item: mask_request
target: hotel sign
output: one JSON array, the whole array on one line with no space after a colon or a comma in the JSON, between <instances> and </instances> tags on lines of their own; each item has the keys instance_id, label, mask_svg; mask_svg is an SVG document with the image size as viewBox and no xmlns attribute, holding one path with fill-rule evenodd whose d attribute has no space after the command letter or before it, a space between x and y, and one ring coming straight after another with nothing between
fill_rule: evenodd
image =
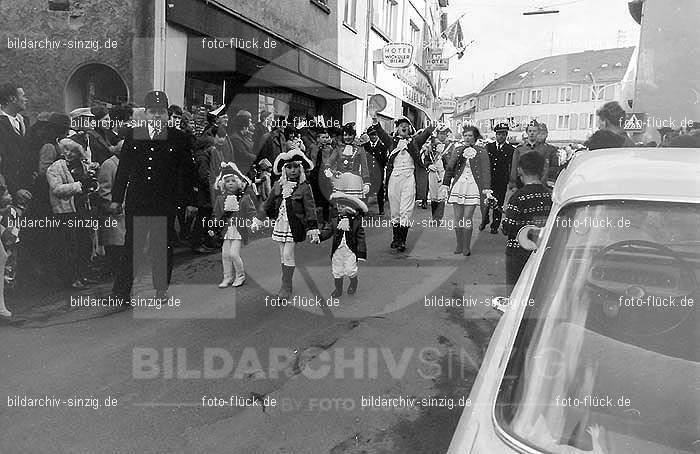
<instances>
[{"instance_id":1,"label":"hotel sign","mask_svg":"<svg viewBox=\"0 0 700 454\"><path fill-rule=\"evenodd\" d=\"M443 58L443 50L440 48L434 49L429 49L426 53L425 69L428 71L449 71L449 60Z\"/></svg>"},{"instance_id":2,"label":"hotel sign","mask_svg":"<svg viewBox=\"0 0 700 454\"><path fill-rule=\"evenodd\" d=\"M406 43L389 43L383 47L382 51L383 57L383 64L388 68L405 68L411 66L413 55L413 45Z\"/></svg>"}]
</instances>

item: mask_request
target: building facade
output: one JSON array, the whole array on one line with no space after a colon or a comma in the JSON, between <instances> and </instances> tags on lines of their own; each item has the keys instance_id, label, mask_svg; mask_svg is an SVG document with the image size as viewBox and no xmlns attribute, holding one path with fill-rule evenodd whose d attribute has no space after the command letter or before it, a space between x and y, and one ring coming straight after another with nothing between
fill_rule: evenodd
<instances>
[{"instance_id":1,"label":"building facade","mask_svg":"<svg viewBox=\"0 0 700 454\"><path fill-rule=\"evenodd\" d=\"M465 95L456 97L456 106L452 116L450 126L454 134L461 134L462 128L465 125L473 124L474 120L474 116L478 99L478 93L472 93Z\"/></svg>"},{"instance_id":2,"label":"building facade","mask_svg":"<svg viewBox=\"0 0 700 454\"><path fill-rule=\"evenodd\" d=\"M493 135L493 126L504 121L511 125L511 135L518 136L525 128L528 122L534 119L547 124L549 131L549 141L573 142L586 140L597 128L596 110L609 101L618 101L622 104L622 82L634 51L633 47L582 52L548 57L528 62L490 83L478 94L473 120L485 136Z\"/></svg>"},{"instance_id":3,"label":"building facade","mask_svg":"<svg viewBox=\"0 0 700 454\"><path fill-rule=\"evenodd\" d=\"M406 115L420 128L440 117L437 74L424 70L423 49L426 44L438 42L446 21L446 0L122 0L28 0L21 2L0 2L0 12L5 20L1 39L9 45L0 49L0 80L18 80L30 96L29 117L41 111L67 111L96 103L113 104L124 102L141 103L146 92L164 88L172 103L189 107L227 105L229 115L245 109L255 116L264 109L291 119L320 115L335 125L355 121L359 129L368 126L367 103L372 94L383 94L388 105L378 114L388 128L395 117ZM408 42L415 46L413 63L406 69L386 69L378 56L386 43ZM55 48L26 48L29 42L60 42Z\"/></svg>"}]
</instances>

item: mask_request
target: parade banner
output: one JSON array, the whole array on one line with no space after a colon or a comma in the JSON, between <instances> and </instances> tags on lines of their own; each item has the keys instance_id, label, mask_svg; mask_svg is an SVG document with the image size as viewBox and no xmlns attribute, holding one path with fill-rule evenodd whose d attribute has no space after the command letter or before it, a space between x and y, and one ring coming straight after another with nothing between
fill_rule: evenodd
<instances>
[{"instance_id":1,"label":"parade banner","mask_svg":"<svg viewBox=\"0 0 700 454\"><path fill-rule=\"evenodd\" d=\"M389 43L383 47L382 51L383 57L383 64L388 68L405 68L410 66L413 58L413 45L406 43Z\"/></svg>"}]
</instances>

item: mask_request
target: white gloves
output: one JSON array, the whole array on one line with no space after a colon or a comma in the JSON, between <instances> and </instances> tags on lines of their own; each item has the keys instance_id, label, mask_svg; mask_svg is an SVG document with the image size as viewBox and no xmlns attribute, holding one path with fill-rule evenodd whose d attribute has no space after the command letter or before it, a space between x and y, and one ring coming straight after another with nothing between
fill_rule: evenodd
<instances>
[{"instance_id":1,"label":"white gloves","mask_svg":"<svg viewBox=\"0 0 700 454\"><path fill-rule=\"evenodd\" d=\"M324 175L328 178L332 178L333 176L333 172L329 169L328 168L324 171Z\"/></svg>"},{"instance_id":2,"label":"white gloves","mask_svg":"<svg viewBox=\"0 0 700 454\"><path fill-rule=\"evenodd\" d=\"M430 164L428 167L428 171L435 172L437 172L437 168L434 164Z\"/></svg>"},{"instance_id":3,"label":"white gloves","mask_svg":"<svg viewBox=\"0 0 700 454\"><path fill-rule=\"evenodd\" d=\"M363 195L365 196L369 193L370 189L370 185L367 183L366 182L363 186Z\"/></svg>"}]
</instances>

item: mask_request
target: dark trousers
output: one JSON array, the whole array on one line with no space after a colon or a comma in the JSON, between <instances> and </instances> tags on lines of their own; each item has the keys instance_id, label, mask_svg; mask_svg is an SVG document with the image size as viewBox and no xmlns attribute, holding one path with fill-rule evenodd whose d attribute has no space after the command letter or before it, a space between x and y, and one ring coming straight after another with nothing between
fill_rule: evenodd
<instances>
[{"instance_id":1,"label":"dark trousers","mask_svg":"<svg viewBox=\"0 0 700 454\"><path fill-rule=\"evenodd\" d=\"M506 283L508 294L510 295L532 251L521 250L523 251L506 251Z\"/></svg>"},{"instance_id":2,"label":"dark trousers","mask_svg":"<svg viewBox=\"0 0 700 454\"><path fill-rule=\"evenodd\" d=\"M126 278L125 274L120 272L125 269L128 258L127 254L125 252L125 246L113 245L104 245L105 255L110 270L114 278L113 289L113 293L118 294L116 290L126 288L128 284Z\"/></svg>"},{"instance_id":3,"label":"dark trousers","mask_svg":"<svg viewBox=\"0 0 700 454\"><path fill-rule=\"evenodd\" d=\"M207 232L209 229L216 230L206 224L212 219L212 208L208 207L200 207L197 212L191 235L191 247L196 248L205 244L208 246L214 246L211 242L210 238Z\"/></svg>"},{"instance_id":4,"label":"dark trousers","mask_svg":"<svg viewBox=\"0 0 700 454\"><path fill-rule=\"evenodd\" d=\"M174 229L175 215L161 216L142 216L127 214L125 218L126 230L124 252L126 257L119 272L115 278L113 292L117 295L124 297L130 296L134 277L134 263L142 263L141 257L147 243L151 261L153 286L156 290L163 291L167 290L171 279L173 264L173 254L172 243L176 236Z\"/></svg>"},{"instance_id":5,"label":"dark trousers","mask_svg":"<svg viewBox=\"0 0 700 454\"><path fill-rule=\"evenodd\" d=\"M384 210L384 204L386 195L385 190L384 182L384 178L382 177L379 181L379 185L377 189L377 198L378 210L383 212ZM384 168L381 168L381 173L383 177L384 174Z\"/></svg>"}]
</instances>

